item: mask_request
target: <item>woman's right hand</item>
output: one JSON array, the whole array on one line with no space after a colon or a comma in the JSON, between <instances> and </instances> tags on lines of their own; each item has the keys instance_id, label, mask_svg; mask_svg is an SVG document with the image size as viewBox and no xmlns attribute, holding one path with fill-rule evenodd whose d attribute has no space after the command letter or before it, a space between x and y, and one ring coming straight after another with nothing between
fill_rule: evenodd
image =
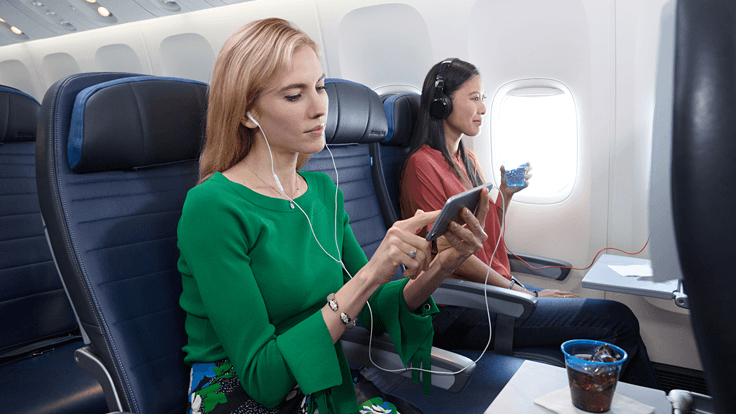
<instances>
[{"instance_id":1,"label":"woman's right hand","mask_svg":"<svg viewBox=\"0 0 736 414\"><path fill-rule=\"evenodd\" d=\"M405 220L397 221L388 230L384 238L378 248L364 268L367 272L367 277L378 286L391 281L399 265L404 265L406 269L404 276L414 279L423 271L427 269L432 257L430 247L430 243L426 241L424 237L418 236L417 232L437 219L440 211L427 212L418 209L414 216Z\"/></svg>"},{"instance_id":2,"label":"woman's right hand","mask_svg":"<svg viewBox=\"0 0 736 414\"><path fill-rule=\"evenodd\" d=\"M442 236L437 239L437 248L438 252L436 260L440 262L441 267L451 273L459 266L463 264L471 255L481 250L488 237L483 227L489 208L489 195L487 189L482 189L475 216L466 206L461 211L461 217L466 224L461 225L453 221L448 227L448 231Z\"/></svg>"}]
</instances>

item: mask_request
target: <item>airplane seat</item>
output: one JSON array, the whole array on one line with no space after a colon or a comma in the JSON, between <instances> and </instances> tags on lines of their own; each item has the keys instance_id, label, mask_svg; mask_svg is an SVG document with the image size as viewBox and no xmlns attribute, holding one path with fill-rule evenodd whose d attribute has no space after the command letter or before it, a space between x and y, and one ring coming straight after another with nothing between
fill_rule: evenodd
<instances>
[{"instance_id":1,"label":"airplane seat","mask_svg":"<svg viewBox=\"0 0 736 414\"><path fill-rule=\"evenodd\" d=\"M339 176L339 186L345 197L345 208L350 218L350 223L357 240L369 259L385 236L387 229L374 182L373 167L377 161L371 152L372 146L384 140L390 127L387 123L381 100L377 94L365 86L354 82L337 79L327 79L325 83L329 98L328 117L325 130L326 141L334 157ZM408 382L409 372L398 378L375 369L367 355L368 331L355 329L346 331L343 338L359 335L362 341L356 340L351 344L342 344L351 362L358 361L371 371L365 375L376 384L381 391L407 399L426 413L469 412L484 411L516 371L523 361L513 357L498 355L487 355L467 371L472 377L469 383L446 376L432 375L432 384L442 389L433 388L431 398L422 395L421 386ZM301 170L325 172L336 182L331 156L327 149L314 154ZM397 368L401 365L395 361L389 361L376 354L379 349L394 349L389 337L385 334L373 336L372 359L380 366L386 368ZM473 361L469 359L457 360L452 368L442 362L443 358L454 358L458 355L433 347L432 369L448 371L458 371ZM435 359L434 355L446 357Z\"/></svg>"},{"instance_id":2,"label":"airplane seat","mask_svg":"<svg viewBox=\"0 0 736 414\"><path fill-rule=\"evenodd\" d=\"M669 113L669 125L662 130L671 129L671 136L662 137L671 142L671 152L655 154L670 162L663 166L665 174L671 174L671 199L655 199L650 201L650 221L669 219L667 204L671 206L674 229L675 249L663 251L662 260L676 261L678 252L684 290L688 297L692 326L707 385L717 413L731 413L736 405L733 368L727 363L736 344L736 326L727 315L733 315L733 295L736 290L736 274L730 260L736 247L734 211L736 207L736 195L733 177L736 177L736 119L733 115L736 110L736 55L733 50L736 39L736 3L722 0L708 0L704 1L678 0L676 4L675 21L673 83L667 86L672 89L672 106L663 108ZM661 262L654 261L655 277ZM662 184L654 180L650 186Z\"/></svg>"},{"instance_id":3,"label":"airplane seat","mask_svg":"<svg viewBox=\"0 0 736 414\"><path fill-rule=\"evenodd\" d=\"M35 179L34 155L39 103L32 97L15 88L0 86L0 201L0 316L0 329L3 333L0 338L0 406L6 412L62 413L98 413L106 407L102 390L93 377L75 365L73 351L83 345L77 322L53 262L44 233L38 202Z\"/></svg>"},{"instance_id":4,"label":"airplane seat","mask_svg":"<svg viewBox=\"0 0 736 414\"><path fill-rule=\"evenodd\" d=\"M207 99L207 84L195 81L120 73L82 73L63 78L48 90L42 102L36 154L39 200L51 247L64 283L90 344L76 351L77 362L96 377L104 390L109 410L139 413L180 413L185 411L189 372L182 349L186 341L184 326L185 315L178 302L181 291L181 276L177 268L176 229L186 193L198 181L198 157L203 140Z\"/></svg>"},{"instance_id":5,"label":"airplane seat","mask_svg":"<svg viewBox=\"0 0 736 414\"><path fill-rule=\"evenodd\" d=\"M389 132L383 142L371 144L370 152L374 160L372 171L376 185L376 190L386 226L401 218L399 200L399 190L402 170L409 155L410 142L420 103L420 95L412 93L383 96L384 107L389 126ZM529 359L564 367L564 358L558 347L533 347L512 349L514 321L518 318L525 319L531 315L536 306L536 299L505 289L490 286L486 287L488 293L490 310L498 315L494 327L495 353ZM433 296L438 304L470 307L485 310L482 284L448 278ZM567 276L569 269L547 269L539 271L529 268L513 256L509 256L512 272L529 273L561 280ZM571 266L561 261L528 255L519 255L529 262L541 265ZM460 354L473 355L472 351L468 353L458 350Z\"/></svg>"},{"instance_id":6,"label":"airplane seat","mask_svg":"<svg viewBox=\"0 0 736 414\"><path fill-rule=\"evenodd\" d=\"M190 369L184 363L183 347L186 342L184 323L185 315L178 302L182 287L177 265L179 253L176 243L176 230L186 193L198 182L198 157L203 143L207 100L207 85L196 81L121 73L82 73L69 76L55 83L47 92L42 103L36 154L39 201L50 244L67 291L89 340L89 345L76 351L77 362L100 382L110 411L139 413L179 413L185 411ZM439 369L455 370L472 362L461 356L434 349L431 363ZM367 337L352 329L354 341L364 341L350 349L351 335L343 336L344 348L354 350L349 360L365 361ZM399 357L377 339L373 351L373 358L391 366ZM447 389L463 389L473 371L472 366L466 373L434 384Z\"/></svg>"}]
</instances>

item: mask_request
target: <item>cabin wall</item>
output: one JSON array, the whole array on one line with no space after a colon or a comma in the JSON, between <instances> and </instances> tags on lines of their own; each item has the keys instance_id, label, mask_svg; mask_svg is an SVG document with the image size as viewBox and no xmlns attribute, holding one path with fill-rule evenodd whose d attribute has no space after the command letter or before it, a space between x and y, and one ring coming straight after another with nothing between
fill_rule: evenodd
<instances>
[{"instance_id":1,"label":"cabin wall","mask_svg":"<svg viewBox=\"0 0 736 414\"><path fill-rule=\"evenodd\" d=\"M513 202L507 221L507 245L514 251L563 259L578 267L588 266L601 248L608 246L637 252L648 239L647 192L656 63L660 13L668 1L602 0L459 0L452 2L414 0L392 1L269 0L242 3L0 47L0 84L16 87L40 100L47 89L60 78L76 72L119 71L189 78L209 82L216 55L229 36L248 21L275 15L289 20L309 34L322 48L321 60L327 75L362 82L380 93L419 91L428 67L447 57L458 57L476 64L482 73L489 111L492 97L499 87L512 80L541 78L557 80L568 87L574 97L578 122L578 150L577 179L570 195L560 202L546 204ZM543 287L571 290L583 296L616 299L629 305L641 320L643 335L653 361L701 370L687 314L671 302L583 289L579 286L586 271L574 270L564 283L529 277L523 281ZM490 115L486 115L480 136L466 140L479 157L487 178L492 175Z\"/></svg>"}]
</instances>

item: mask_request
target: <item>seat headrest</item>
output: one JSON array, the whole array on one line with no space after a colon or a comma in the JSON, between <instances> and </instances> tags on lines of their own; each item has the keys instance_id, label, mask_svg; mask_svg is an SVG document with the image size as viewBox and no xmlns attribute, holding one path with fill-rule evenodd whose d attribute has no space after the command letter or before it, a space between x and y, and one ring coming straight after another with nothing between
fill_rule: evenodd
<instances>
[{"instance_id":1,"label":"seat headrest","mask_svg":"<svg viewBox=\"0 0 736 414\"><path fill-rule=\"evenodd\" d=\"M81 90L77 95L72 110L67 152L69 166L76 173L117 170L128 170L169 163L197 159L203 143L207 103L207 83L184 79L150 76L131 76L100 83Z\"/></svg>"},{"instance_id":2,"label":"seat headrest","mask_svg":"<svg viewBox=\"0 0 736 414\"><path fill-rule=\"evenodd\" d=\"M388 128L380 97L368 87L354 82L338 79L325 79L325 84L329 99L328 112L325 129L325 136L327 144L371 143L384 141Z\"/></svg>"},{"instance_id":3,"label":"seat headrest","mask_svg":"<svg viewBox=\"0 0 736 414\"><path fill-rule=\"evenodd\" d=\"M40 104L32 97L15 88L0 85L0 144L7 142L35 141Z\"/></svg>"},{"instance_id":4,"label":"seat headrest","mask_svg":"<svg viewBox=\"0 0 736 414\"><path fill-rule=\"evenodd\" d=\"M420 104L420 95L413 93L406 93L388 96L384 102L384 108L388 124L388 133L382 145L395 146L408 146L411 138L416 121Z\"/></svg>"}]
</instances>

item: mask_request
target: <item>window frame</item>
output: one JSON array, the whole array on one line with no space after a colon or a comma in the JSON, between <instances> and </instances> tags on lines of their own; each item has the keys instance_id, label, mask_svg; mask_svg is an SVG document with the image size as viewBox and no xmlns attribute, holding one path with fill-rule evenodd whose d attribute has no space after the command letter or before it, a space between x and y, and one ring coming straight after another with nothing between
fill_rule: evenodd
<instances>
[{"instance_id":1,"label":"window frame","mask_svg":"<svg viewBox=\"0 0 736 414\"><path fill-rule=\"evenodd\" d=\"M497 128L501 104L510 92L519 90L541 88L558 90L570 98L572 105L572 112L574 116L575 130L574 143L575 147L574 168L574 175L568 184L556 194L548 195L528 195L521 191L515 194L513 200L516 202L534 204L554 204L563 202L570 197L578 180L580 164L580 126L578 108L575 98L570 89L564 83L554 79L544 78L527 78L506 82L497 89L493 96L490 107L491 117L491 125L490 132L491 140L490 144L491 148L490 162L492 169L494 182L500 185L500 160L498 166L494 159L494 151L496 147L494 139L498 133Z\"/></svg>"}]
</instances>

